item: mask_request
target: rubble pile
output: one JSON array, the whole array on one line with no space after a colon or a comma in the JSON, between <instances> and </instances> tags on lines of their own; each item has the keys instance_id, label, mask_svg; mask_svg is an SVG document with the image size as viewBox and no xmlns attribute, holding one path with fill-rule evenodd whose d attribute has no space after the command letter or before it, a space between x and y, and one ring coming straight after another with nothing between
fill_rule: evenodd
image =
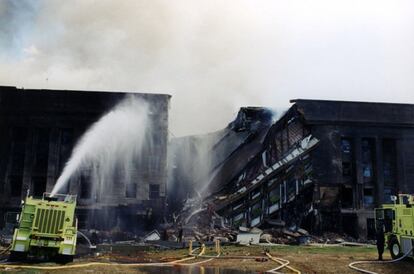
<instances>
[{"instance_id":1,"label":"rubble pile","mask_svg":"<svg viewBox=\"0 0 414 274\"><path fill-rule=\"evenodd\" d=\"M203 203L202 199L189 199L186 203L178 218L174 218L174 222L168 226L167 232L168 235L167 240L181 242L196 241L202 243L212 242L219 239L222 243L259 244L297 245L328 244L349 244L354 243L356 246L359 241L347 235L330 232L326 232L321 235L312 235L306 230L295 225L288 226L286 222L278 219L272 220L266 220L266 228L260 229L256 227L250 228L242 227L234 228L207 203ZM181 237L179 236L182 229Z\"/></svg>"}]
</instances>

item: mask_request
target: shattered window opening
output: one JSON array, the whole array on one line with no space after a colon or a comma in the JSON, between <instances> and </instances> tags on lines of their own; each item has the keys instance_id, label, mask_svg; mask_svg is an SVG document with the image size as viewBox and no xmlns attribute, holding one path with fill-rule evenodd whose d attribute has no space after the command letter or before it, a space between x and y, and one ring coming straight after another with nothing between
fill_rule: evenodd
<instances>
[{"instance_id":1,"label":"shattered window opening","mask_svg":"<svg viewBox=\"0 0 414 274\"><path fill-rule=\"evenodd\" d=\"M395 188L386 186L384 186L384 195L383 200L384 198L384 203L389 203L389 204L393 203L392 199L390 198L395 195L396 195L396 191Z\"/></svg>"},{"instance_id":2,"label":"shattered window opening","mask_svg":"<svg viewBox=\"0 0 414 274\"><path fill-rule=\"evenodd\" d=\"M342 171L343 179L344 183L354 183L355 173L354 166L355 168L355 162L354 157L353 140L350 138L341 138L341 149L342 167Z\"/></svg>"},{"instance_id":3,"label":"shattered window opening","mask_svg":"<svg viewBox=\"0 0 414 274\"><path fill-rule=\"evenodd\" d=\"M269 196L269 204L272 205L278 203L280 200L280 188L278 187L270 191Z\"/></svg>"},{"instance_id":4,"label":"shattered window opening","mask_svg":"<svg viewBox=\"0 0 414 274\"><path fill-rule=\"evenodd\" d=\"M383 165L384 185L388 186L393 187L396 185L397 177L397 161L396 144L395 139L383 139L382 143L383 155Z\"/></svg>"},{"instance_id":5,"label":"shattered window opening","mask_svg":"<svg viewBox=\"0 0 414 274\"><path fill-rule=\"evenodd\" d=\"M361 147L362 151L362 170L364 183L369 183L373 184L374 182L374 175L375 169L374 171L375 163L375 140L371 138L363 138Z\"/></svg>"},{"instance_id":6,"label":"shattered window opening","mask_svg":"<svg viewBox=\"0 0 414 274\"><path fill-rule=\"evenodd\" d=\"M256 225L260 222L262 214L262 203L263 202L259 201L251 207L250 208L251 226L255 226Z\"/></svg>"},{"instance_id":7,"label":"shattered window opening","mask_svg":"<svg viewBox=\"0 0 414 274\"><path fill-rule=\"evenodd\" d=\"M245 213L243 213L245 212L241 213L235 216L232 220L233 226L237 227L242 226L245 221Z\"/></svg>"}]
</instances>

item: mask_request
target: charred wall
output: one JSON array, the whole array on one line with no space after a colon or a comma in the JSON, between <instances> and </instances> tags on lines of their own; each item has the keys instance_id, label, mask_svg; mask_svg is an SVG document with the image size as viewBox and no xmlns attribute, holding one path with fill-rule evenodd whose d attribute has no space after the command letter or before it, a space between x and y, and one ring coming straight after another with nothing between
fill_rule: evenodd
<instances>
[{"instance_id":1,"label":"charred wall","mask_svg":"<svg viewBox=\"0 0 414 274\"><path fill-rule=\"evenodd\" d=\"M0 218L0 226L4 224L4 213L19 210L20 203L30 189L30 195L41 196L44 191L51 191L78 139L89 127L128 94L121 92L91 92L83 91L18 89L14 87L0 87L0 152L2 156L0 160L0 206L2 214ZM119 224L123 220L137 219L147 215L149 209L158 215L162 215L164 204L167 177L166 162L168 135L168 121L169 95L153 94L135 94L146 100L156 110L151 117L151 122L156 133L151 141L154 145L153 153L157 160L156 168L151 168L147 165L138 167L140 176L133 184L137 186L133 189L127 189L123 187L110 203L93 201L88 190L89 178L80 178L75 182L71 182L66 191L78 195L78 214L81 226L89 227L100 222L91 220L90 215L101 218L102 213Z\"/></svg>"},{"instance_id":2,"label":"charred wall","mask_svg":"<svg viewBox=\"0 0 414 274\"><path fill-rule=\"evenodd\" d=\"M319 200L328 206L321 206L321 214L329 215L321 223L322 228L331 228L334 222L328 219L337 219L343 224L340 228L349 234L373 237L373 208L385 203L391 202L390 197L399 193L412 193L414 189L412 164L414 129L414 105L402 104L369 103L308 100L294 100L296 106L303 116L313 135L320 140L320 144L312 159L315 172L315 179L319 186ZM344 225L350 222L354 223L350 226Z\"/></svg>"}]
</instances>

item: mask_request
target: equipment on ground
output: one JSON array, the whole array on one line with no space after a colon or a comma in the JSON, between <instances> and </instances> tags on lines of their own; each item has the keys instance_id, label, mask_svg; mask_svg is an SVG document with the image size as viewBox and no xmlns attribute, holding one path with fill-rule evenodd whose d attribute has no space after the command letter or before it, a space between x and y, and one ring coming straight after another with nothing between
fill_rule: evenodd
<instances>
[{"instance_id":1,"label":"equipment on ground","mask_svg":"<svg viewBox=\"0 0 414 274\"><path fill-rule=\"evenodd\" d=\"M17 261L24 260L28 254L38 257L45 257L56 261L60 263L65 263L72 262L76 247L77 233L77 220L75 217L76 195L67 195L57 194L52 196L48 193L44 193L41 199L35 198L28 196L23 203L21 213L19 219L19 226L15 229L10 254L9 261Z\"/></svg>"},{"instance_id":2,"label":"equipment on ground","mask_svg":"<svg viewBox=\"0 0 414 274\"><path fill-rule=\"evenodd\" d=\"M409 253L409 256L413 256L412 250L414 246L414 196L407 194L399 194L398 197L392 196L393 204L384 204L379 208L375 209L375 217L376 229L384 229L385 241L393 259L401 258L405 254Z\"/></svg>"}]
</instances>

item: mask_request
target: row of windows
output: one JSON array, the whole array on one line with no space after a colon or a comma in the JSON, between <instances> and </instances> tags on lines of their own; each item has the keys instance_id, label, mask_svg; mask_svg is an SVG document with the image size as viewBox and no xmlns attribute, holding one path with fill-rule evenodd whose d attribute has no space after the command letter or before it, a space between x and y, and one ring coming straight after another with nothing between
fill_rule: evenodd
<instances>
[{"instance_id":1,"label":"row of windows","mask_svg":"<svg viewBox=\"0 0 414 274\"><path fill-rule=\"evenodd\" d=\"M246 222L246 217L248 217L251 226L255 226L263 220L264 216L274 214L282 207L282 204L292 201L294 197L298 194L300 190L303 186L303 180L299 180L292 178L290 180L286 181L280 183L267 194L263 193L264 198L256 199L262 194L262 190L258 190L259 196L254 191L250 195L250 199L253 203L253 205L243 208L244 205L242 201L232 207L233 211L242 211L233 217L232 221L235 226L239 226Z\"/></svg>"},{"instance_id":2,"label":"row of windows","mask_svg":"<svg viewBox=\"0 0 414 274\"><path fill-rule=\"evenodd\" d=\"M290 170L290 172L282 173L278 176L268 181L255 190L253 190L245 197L234 203L231 209L233 217L232 219L233 225L238 226L249 223L252 227L261 222L266 215L270 215L277 214L278 210L285 204L293 200L308 182L311 174L312 167L304 168L310 162L308 158L305 158L298 166L291 165L286 171ZM305 204L311 201L303 201Z\"/></svg>"},{"instance_id":3,"label":"row of windows","mask_svg":"<svg viewBox=\"0 0 414 274\"><path fill-rule=\"evenodd\" d=\"M32 188L30 194L36 197L41 197L46 190L46 177L38 176L34 176L32 179ZM22 194L22 185L23 179L22 175L13 175L9 177L10 193L12 197L20 197ZM84 178L86 177L81 177L79 193L81 199L88 199L92 198L92 192L91 183ZM126 185L125 192L125 197L130 198L136 198L137 194L137 187L138 187L136 183L131 183ZM160 197L160 185L156 184L149 184L149 199L156 199ZM68 193L69 187L68 183L62 193Z\"/></svg>"},{"instance_id":4,"label":"row of windows","mask_svg":"<svg viewBox=\"0 0 414 274\"><path fill-rule=\"evenodd\" d=\"M377 156L377 143L379 140L382 151L382 174L384 181L384 189L383 198L384 202L389 202L392 195L396 195L397 169L397 164L396 143L394 139L387 139L361 138L361 144L360 157L361 161L362 181L363 185L360 189L362 197L363 206L372 206L375 202L376 186L378 169ZM356 152L353 138L341 138L342 170L343 180L346 185L342 189L342 207L355 207L354 199L357 195L355 185L357 180L356 175Z\"/></svg>"},{"instance_id":5,"label":"row of windows","mask_svg":"<svg viewBox=\"0 0 414 274\"><path fill-rule=\"evenodd\" d=\"M361 144L361 152L362 172L364 183L371 183L375 180L376 166L377 168L376 157L376 152L375 139L369 138L363 138ZM383 167L383 174L386 184L394 185L396 178L396 147L395 140L389 139L383 139L381 144L383 153L382 161ZM352 138L341 138L341 145L343 170L343 176L347 177L351 177L355 175L355 158L354 143Z\"/></svg>"}]
</instances>

